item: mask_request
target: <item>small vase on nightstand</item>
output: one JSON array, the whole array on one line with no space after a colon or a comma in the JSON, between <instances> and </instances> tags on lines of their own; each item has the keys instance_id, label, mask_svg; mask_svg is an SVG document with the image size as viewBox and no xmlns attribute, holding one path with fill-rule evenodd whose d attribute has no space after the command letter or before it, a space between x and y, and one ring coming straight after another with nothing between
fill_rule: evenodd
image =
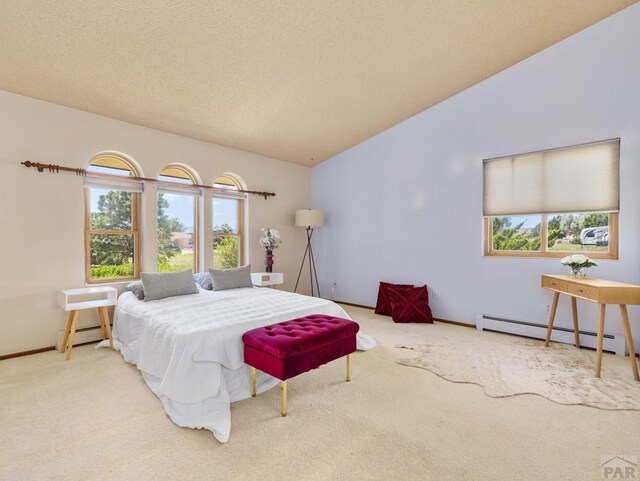
<instances>
[{"instance_id":1,"label":"small vase on nightstand","mask_svg":"<svg viewBox=\"0 0 640 481\"><path fill-rule=\"evenodd\" d=\"M273 251L269 250L267 250L265 254L265 271L269 273L273 272Z\"/></svg>"}]
</instances>

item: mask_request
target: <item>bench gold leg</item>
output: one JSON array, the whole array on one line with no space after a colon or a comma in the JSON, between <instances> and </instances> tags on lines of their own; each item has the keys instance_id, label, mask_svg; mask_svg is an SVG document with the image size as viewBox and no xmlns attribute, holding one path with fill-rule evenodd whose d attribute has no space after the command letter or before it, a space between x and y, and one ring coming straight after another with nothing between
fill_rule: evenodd
<instances>
[{"instance_id":1,"label":"bench gold leg","mask_svg":"<svg viewBox=\"0 0 640 481\"><path fill-rule=\"evenodd\" d=\"M256 369L252 367L250 368L251 380L251 395L252 397L256 397Z\"/></svg>"},{"instance_id":2,"label":"bench gold leg","mask_svg":"<svg viewBox=\"0 0 640 481\"><path fill-rule=\"evenodd\" d=\"M346 381L349 382L352 380L351 367L351 354L350 354L346 356Z\"/></svg>"},{"instance_id":3,"label":"bench gold leg","mask_svg":"<svg viewBox=\"0 0 640 481\"><path fill-rule=\"evenodd\" d=\"M287 413L287 381L285 380L281 382L281 417L285 417Z\"/></svg>"}]
</instances>

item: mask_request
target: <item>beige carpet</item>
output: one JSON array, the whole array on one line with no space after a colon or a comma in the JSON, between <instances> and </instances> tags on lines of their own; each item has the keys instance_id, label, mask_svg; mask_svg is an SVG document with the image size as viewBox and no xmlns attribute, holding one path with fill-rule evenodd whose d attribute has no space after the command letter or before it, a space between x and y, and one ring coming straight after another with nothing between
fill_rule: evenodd
<instances>
[{"instance_id":1,"label":"beige carpet","mask_svg":"<svg viewBox=\"0 0 640 481\"><path fill-rule=\"evenodd\" d=\"M395 363L408 352L394 347L398 344L420 344L437 335L467 341L477 336L500 336L448 325L394 325L389 319L373 315L371 311L347 307L365 331L377 337L381 344L376 350L355 355L353 383L343 383L344 361L338 361L290 381L289 416L279 417L277 390L232 405L232 427L230 443L221 446L209 432L178 428L167 418L159 402L146 386L135 368L123 362L120 354L87 346L75 349L73 359L66 363L60 353L51 352L0 362L0 480L334 480L487 480L491 481L598 480L601 455L640 455L640 411L606 411L587 407L559 405L538 396L526 395L499 399L487 397L479 386L449 382L425 370L408 368ZM623 374L629 369L626 360L606 355L604 365Z\"/></svg>"},{"instance_id":2,"label":"beige carpet","mask_svg":"<svg viewBox=\"0 0 640 481\"><path fill-rule=\"evenodd\" d=\"M413 346L398 346L415 352L419 355L401 359L397 363L428 370L450 381L477 384L491 397L505 397L523 394L536 394L558 403L573 405L583 405L605 409L625 409L640 410L640 384L634 380L630 364L626 372L620 373L603 366L600 379L594 376L595 363L586 349L577 349L572 345L553 343L547 348L542 341L506 336L489 336L479 333L471 340L461 340L457 337L433 336L428 342Z\"/></svg>"}]
</instances>

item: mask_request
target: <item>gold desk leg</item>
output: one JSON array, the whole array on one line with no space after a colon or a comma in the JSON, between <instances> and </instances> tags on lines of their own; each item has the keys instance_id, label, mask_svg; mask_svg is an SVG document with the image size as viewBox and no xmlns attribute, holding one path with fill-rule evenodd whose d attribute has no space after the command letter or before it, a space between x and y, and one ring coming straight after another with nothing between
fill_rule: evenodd
<instances>
[{"instance_id":1,"label":"gold desk leg","mask_svg":"<svg viewBox=\"0 0 640 481\"><path fill-rule=\"evenodd\" d=\"M252 367L250 367L251 381L251 395L252 397L256 397L256 369Z\"/></svg>"},{"instance_id":2,"label":"gold desk leg","mask_svg":"<svg viewBox=\"0 0 640 481\"><path fill-rule=\"evenodd\" d=\"M113 350L114 348L113 344L111 328L110 323L108 311L106 307L102 306L97 308L100 317L108 338L109 339L110 349Z\"/></svg>"},{"instance_id":3,"label":"gold desk leg","mask_svg":"<svg viewBox=\"0 0 640 481\"><path fill-rule=\"evenodd\" d=\"M619 305L624 328L628 351L629 351L630 360L635 381L640 381L640 377L636 360L631 328L630 327L629 319L626 305L621 304L620 307Z\"/></svg>"},{"instance_id":4,"label":"gold desk leg","mask_svg":"<svg viewBox=\"0 0 640 481\"><path fill-rule=\"evenodd\" d=\"M578 316L577 307L577 301L575 297L571 296L571 304L572 310L573 324L575 340L575 346L580 349L579 330Z\"/></svg>"},{"instance_id":5,"label":"gold desk leg","mask_svg":"<svg viewBox=\"0 0 640 481\"><path fill-rule=\"evenodd\" d=\"M70 322L68 335L66 336L65 351L66 355L64 359L69 360L71 359L74 337L75 335L76 323L78 315L78 311L76 310L70 312L70 316L69 320Z\"/></svg>"},{"instance_id":6,"label":"gold desk leg","mask_svg":"<svg viewBox=\"0 0 640 481\"><path fill-rule=\"evenodd\" d=\"M599 304L599 317L597 335L597 358L595 376L599 379L601 376L602 355L603 347L603 340L604 332L605 318L606 304Z\"/></svg>"},{"instance_id":7,"label":"gold desk leg","mask_svg":"<svg viewBox=\"0 0 640 481\"><path fill-rule=\"evenodd\" d=\"M281 417L285 417L287 413L287 381L285 380L281 382Z\"/></svg>"},{"instance_id":8,"label":"gold desk leg","mask_svg":"<svg viewBox=\"0 0 640 481\"><path fill-rule=\"evenodd\" d=\"M548 324L546 339L545 343L545 347L548 347L550 342L553 326L557 308L560 292L554 292L554 296L551 308Z\"/></svg>"},{"instance_id":9,"label":"gold desk leg","mask_svg":"<svg viewBox=\"0 0 640 481\"><path fill-rule=\"evenodd\" d=\"M351 358L351 354L350 354L346 356L346 381L349 382L352 380L351 367L352 367Z\"/></svg>"}]
</instances>

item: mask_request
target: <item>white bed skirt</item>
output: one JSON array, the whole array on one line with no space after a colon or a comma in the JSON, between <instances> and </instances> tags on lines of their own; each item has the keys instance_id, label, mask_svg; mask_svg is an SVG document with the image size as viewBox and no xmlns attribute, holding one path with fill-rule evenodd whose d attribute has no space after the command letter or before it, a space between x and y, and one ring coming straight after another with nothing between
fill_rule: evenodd
<instances>
[{"instance_id":1,"label":"white bed skirt","mask_svg":"<svg viewBox=\"0 0 640 481\"><path fill-rule=\"evenodd\" d=\"M174 423L182 427L210 430L219 442L226 443L229 439L231 426L230 403L250 398L250 371L247 365L239 369L233 371L223 367L221 379L220 394L216 397L206 399L196 403L182 403L174 401L161 393L159 389L161 379L142 372L143 378L148 386L161 401L166 412ZM277 385L280 380L259 371L256 377L257 393L260 394Z\"/></svg>"},{"instance_id":2,"label":"white bed skirt","mask_svg":"<svg viewBox=\"0 0 640 481\"><path fill-rule=\"evenodd\" d=\"M120 296L114 316L114 348L121 352L125 361L137 366L148 386L161 401L166 412L173 422L182 427L210 430L218 441L225 444L229 439L231 423L229 403L250 398L250 370L242 361L241 333L252 328L317 312L349 318L348 314L338 305L330 301L278 291L261 289L237 289L237 295L228 291L219 294L202 290L199 295L185 296L148 302L139 301L129 292ZM261 393L277 385L279 380L258 371L256 392ZM363 333L357 333L357 350L368 350L378 345L373 338ZM254 306L263 304L271 309L261 314ZM228 324L227 318L246 319L240 323ZM281 311L272 309L279 305L290 306ZM108 341L103 341L97 347L108 347ZM242 311L242 315L232 316L235 311ZM191 333L192 318L196 329ZM227 335L228 341L221 342Z\"/></svg>"}]
</instances>

